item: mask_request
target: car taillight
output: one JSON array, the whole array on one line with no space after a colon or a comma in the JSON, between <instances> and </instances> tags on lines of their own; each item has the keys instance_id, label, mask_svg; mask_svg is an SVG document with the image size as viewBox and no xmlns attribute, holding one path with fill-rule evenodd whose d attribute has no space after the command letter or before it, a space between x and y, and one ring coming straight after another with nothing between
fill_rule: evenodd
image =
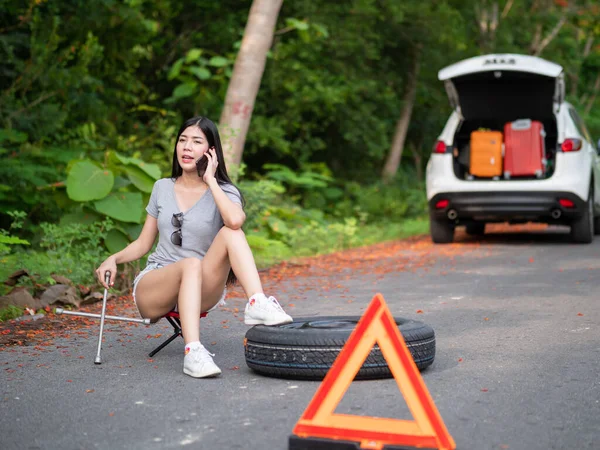
<instances>
[{"instance_id":1,"label":"car taillight","mask_svg":"<svg viewBox=\"0 0 600 450\"><path fill-rule=\"evenodd\" d=\"M569 138L564 140L561 146L561 150L564 152L570 152L579 151L582 147L582 140L574 138Z\"/></svg>"},{"instance_id":2,"label":"car taillight","mask_svg":"<svg viewBox=\"0 0 600 450\"><path fill-rule=\"evenodd\" d=\"M436 153L441 154L446 153L446 149L447 147L444 141L437 141L436 145L434 147L434 153Z\"/></svg>"},{"instance_id":3,"label":"car taillight","mask_svg":"<svg viewBox=\"0 0 600 450\"><path fill-rule=\"evenodd\" d=\"M449 200L445 199L438 201L435 206L436 209L442 209L446 208L449 204Z\"/></svg>"},{"instance_id":4,"label":"car taillight","mask_svg":"<svg viewBox=\"0 0 600 450\"><path fill-rule=\"evenodd\" d=\"M562 207L569 208L573 208L575 205L573 201L568 199L562 198L560 200L559 198L559 203Z\"/></svg>"}]
</instances>

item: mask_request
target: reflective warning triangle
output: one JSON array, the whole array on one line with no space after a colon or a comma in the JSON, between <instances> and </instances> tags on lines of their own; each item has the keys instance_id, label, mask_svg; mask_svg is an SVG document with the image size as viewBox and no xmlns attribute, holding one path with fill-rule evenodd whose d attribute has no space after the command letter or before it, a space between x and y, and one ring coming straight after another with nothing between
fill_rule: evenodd
<instances>
[{"instance_id":1,"label":"reflective warning triangle","mask_svg":"<svg viewBox=\"0 0 600 450\"><path fill-rule=\"evenodd\" d=\"M363 448L381 449L385 445L401 445L414 447L444 449L456 449L455 444L444 424L418 370L392 315L381 294L376 294L322 382L317 391L293 430L293 434L302 438L314 437L319 438L359 441ZM413 421L333 413L375 344L378 344L414 419Z\"/></svg>"}]
</instances>

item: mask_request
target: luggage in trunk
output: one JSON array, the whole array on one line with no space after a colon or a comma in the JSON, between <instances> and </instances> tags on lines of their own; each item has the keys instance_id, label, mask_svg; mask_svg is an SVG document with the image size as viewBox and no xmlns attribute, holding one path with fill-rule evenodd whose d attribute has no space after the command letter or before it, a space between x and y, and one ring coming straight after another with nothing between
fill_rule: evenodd
<instances>
[{"instance_id":1,"label":"luggage in trunk","mask_svg":"<svg viewBox=\"0 0 600 450\"><path fill-rule=\"evenodd\" d=\"M504 176L506 179L514 177L525 176L535 176L540 179L545 175L546 168L545 145L544 146L545 136L544 128L541 122L527 119L523 119L512 122L506 123L504 129L505 154L504 157Z\"/></svg>"},{"instance_id":2,"label":"luggage in trunk","mask_svg":"<svg viewBox=\"0 0 600 450\"><path fill-rule=\"evenodd\" d=\"M501 132L497 131L472 131L470 141L470 164L469 171L470 175L478 177L497 177L503 174L502 156L503 150L503 137Z\"/></svg>"}]
</instances>

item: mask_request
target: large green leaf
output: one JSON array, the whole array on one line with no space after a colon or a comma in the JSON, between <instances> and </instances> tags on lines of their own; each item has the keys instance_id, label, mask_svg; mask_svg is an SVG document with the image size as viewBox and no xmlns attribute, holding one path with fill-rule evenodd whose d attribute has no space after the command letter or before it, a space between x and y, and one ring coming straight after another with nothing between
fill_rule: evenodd
<instances>
[{"instance_id":1,"label":"large green leaf","mask_svg":"<svg viewBox=\"0 0 600 450\"><path fill-rule=\"evenodd\" d=\"M70 199L81 202L101 199L107 196L110 192L114 183L114 178L113 173L109 170L100 168L96 164L89 160L75 162L71 168L66 182L67 188L67 193Z\"/></svg>"},{"instance_id":2,"label":"large green leaf","mask_svg":"<svg viewBox=\"0 0 600 450\"><path fill-rule=\"evenodd\" d=\"M99 201L94 204L97 211L110 217L124 222L137 223L141 223L142 219L143 205L142 194L138 192L134 193L124 192L126 193L112 193L107 197Z\"/></svg>"},{"instance_id":3,"label":"large green leaf","mask_svg":"<svg viewBox=\"0 0 600 450\"><path fill-rule=\"evenodd\" d=\"M107 234L104 242L106 246L110 253L115 253L120 251L126 247L130 243L127 237L124 233L117 229L111 229Z\"/></svg>"},{"instance_id":4,"label":"large green leaf","mask_svg":"<svg viewBox=\"0 0 600 450\"><path fill-rule=\"evenodd\" d=\"M198 86L196 82L188 82L178 85L174 90L172 96L177 99L191 96L195 93Z\"/></svg>"},{"instance_id":5,"label":"large green leaf","mask_svg":"<svg viewBox=\"0 0 600 450\"><path fill-rule=\"evenodd\" d=\"M190 63L199 59L203 52L203 49L193 48L187 52L186 57L186 62Z\"/></svg>"},{"instance_id":6,"label":"large green leaf","mask_svg":"<svg viewBox=\"0 0 600 450\"><path fill-rule=\"evenodd\" d=\"M195 66L189 68L189 71L196 76L201 80L206 80L210 78L211 76L211 72L207 69L204 67Z\"/></svg>"},{"instance_id":7,"label":"large green leaf","mask_svg":"<svg viewBox=\"0 0 600 450\"><path fill-rule=\"evenodd\" d=\"M126 233L130 240L134 240L138 238L142 230L143 226L142 224L122 224L121 226L122 230Z\"/></svg>"},{"instance_id":8,"label":"large green leaf","mask_svg":"<svg viewBox=\"0 0 600 450\"><path fill-rule=\"evenodd\" d=\"M113 188L114 191L116 191L131 185L132 183L129 179L122 176L116 176Z\"/></svg>"},{"instance_id":9,"label":"large green leaf","mask_svg":"<svg viewBox=\"0 0 600 450\"><path fill-rule=\"evenodd\" d=\"M153 188L154 182L155 180L148 176L144 171L137 167L133 166L126 166L125 169L129 179L137 188L143 192L151 193Z\"/></svg>"},{"instance_id":10,"label":"large green leaf","mask_svg":"<svg viewBox=\"0 0 600 450\"><path fill-rule=\"evenodd\" d=\"M155 180L160 179L162 174L158 165L157 164L147 163L137 158L131 157L127 157L115 152L114 154L121 163L125 165L133 165L139 168Z\"/></svg>"},{"instance_id":11,"label":"large green leaf","mask_svg":"<svg viewBox=\"0 0 600 450\"><path fill-rule=\"evenodd\" d=\"M210 66L217 67L223 67L229 64L230 62L228 59L220 56L215 56L210 59L208 63Z\"/></svg>"},{"instance_id":12,"label":"large green leaf","mask_svg":"<svg viewBox=\"0 0 600 450\"><path fill-rule=\"evenodd\" d=\"M168 76L168 80L171 80L179 76L184 61L183 59L179 59L179 60L175 62L169 71Z\"/></svg>"}]
</instances>

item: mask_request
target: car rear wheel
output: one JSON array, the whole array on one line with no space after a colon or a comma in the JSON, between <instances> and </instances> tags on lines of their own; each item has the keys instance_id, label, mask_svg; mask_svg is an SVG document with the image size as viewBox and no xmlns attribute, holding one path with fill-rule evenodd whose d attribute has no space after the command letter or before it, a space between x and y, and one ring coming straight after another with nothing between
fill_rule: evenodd
<instances>
[{"instance_id":1,"label":"car rear wheel","mask_svg":"<svg viewBox=\"0 0 600 450\"><path fill-rule=\"evenodd\" d=\"M485 223L483 222L475 222L466 225L466 233L470 235L477 236L481 236L485 234Z\"/></svg>"},{"instance_id":2,"label":"car rear wheel","mask_svg":"<svg viewBox=\"0 0 600 450\"><path fill-rule=\"evenodd\" d=\"M593 214L593 191L590 189L585 208L582 215L573 221L571 225L571 237L574 243L590 243L593 241L595 220Z\"/></svg>"},{"instance_id":3,"label":"car rear wheel","mask_svg":"<svg viewBox=\"0 0 600 450\"><path fill-rule=\"evenodd\" d=\"M594 235L600 235L600 216L594 218Z\"/></svg>"},{"instance_id":4,"label":"car rear wheel","mask_svg":"<svg viewBox=\"0 0 600 450\"><path fill-rule=\"evenodd\" d=\"M444 243L452 243L454 239L454 235L455 229L454 225L450 223L446 220L441 220L434 218L430 216L430 233L432 241L435 243L443 244Z\"/></svg>"}]
</instances>

